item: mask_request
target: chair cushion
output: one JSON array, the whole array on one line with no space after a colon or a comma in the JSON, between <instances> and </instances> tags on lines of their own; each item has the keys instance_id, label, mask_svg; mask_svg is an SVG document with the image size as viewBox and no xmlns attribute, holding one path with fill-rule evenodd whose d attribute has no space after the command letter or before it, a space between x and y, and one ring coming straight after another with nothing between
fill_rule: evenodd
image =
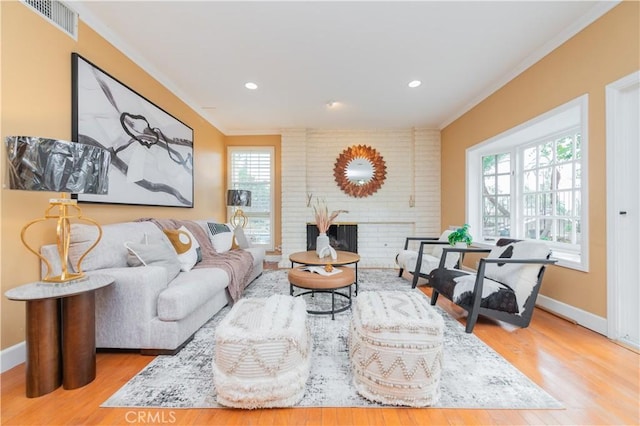
<instances>
[{"instance_id":1,"label":"chair cushion","mask_svg":"<svg viewBox=\"0 0 640 426\"><path fill-rule=\"evenodd\" d=\"M432 245L433 249L431 250L431 254L435 257L439 259L442 255L442 249L448 246L439 244L437 245ZM448 237L453 231L449 230L445 230L437 240L440 241L448 242ZM448 261L449 257L455 258L455 262L457 262L457 257L459 257L459 253L452 253L447 256Z\"/></svg>"},{"instance_id":2,"label":"chair cushion","mask_svg":"<svg viewBox=\"0 0 640 426\"><path fill-rule=\"evenodd\" d=\"M436 269L429 275L429 283L440 293L450 300L459 305L466 308L470 308L473 302L473 292L476 278L476 274L454 269ZM517 303L516 296L513 290L501 283L485 277L483 284L483 290L480 307L516 314L520 312L519 304Z\"/></svg>"},{"instance_id":3,"label":"chair cushion","mask_svg":"<svg viewBox=\"0 0 640 426\"><path fill-rule=\"evenodd\" d=\"M512 289L516 297L520 312L524 311L524 306L535 285L542 266L539 264L524 264L488 263L485 268L485 277L499 282L505 284ZM498 246L492 249L487 258L493 258L536 259L545 259L550 255L550 250L547 244L543 242L526 240L511 243L504 246Z\"/></svg>"},{"instance_id":4,"label":"chair cushion","mask_svg":"<svg viewBox=\"0 0 640 426\"><path fill-rule=\"evenodd\" d=\"M396 262L399 267L413 273L416 267L418 252L409 250L402 250L396 257ZM427 274L439 266L440 259L428 254L423 254L422 263L420 270L420 273Z\"/></svg>"},{"instance_id":5,"label":"chair cushion","mask_svg":"<svg viewBox=\"0 0 640 426\"><path fill-rule=\"evenodd\" d=\"M439 266L440 260L444 247L449 247L449 244L425 244L423 252L422 264L420 270L420 274L429 274L431 271ZM399 267L413 273L416 267L418 255L418 251L408 250L402 250L396 257L396 262ZM450 268L454 268L461 254L457 253L449 253L447 256L445 267ZM443 232L438 241L448 242L448 236L452 231L447 230Z\"/></svg>"}]
</instances>

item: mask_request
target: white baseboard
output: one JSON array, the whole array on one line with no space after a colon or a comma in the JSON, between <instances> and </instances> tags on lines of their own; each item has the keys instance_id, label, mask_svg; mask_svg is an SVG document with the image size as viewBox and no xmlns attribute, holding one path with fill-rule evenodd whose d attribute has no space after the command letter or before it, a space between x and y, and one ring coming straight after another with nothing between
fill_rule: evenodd
<instances>
[{"instance_id":1,"label":"white baseboard","mask_svg":"<svg viewBox=\"0 0 640 426\"><path fill-rule=\"evenodd\" d=\"M26 362L26 342L24 341L1 351L0 352L0 373L3 373L8 370L22 363Z\"/></svg>"},{"instance_id":2,"label":"white baseboard","mask_svg":"<svg viewBox=\"0 0 640 426\"><path fill-rule=\"evenodd\" d=\"M539 295L537 299L537 305L545 309L574 321L578 324L607 337L607 319L593 314L543 295Z\"/></svg>"}]
</instances>

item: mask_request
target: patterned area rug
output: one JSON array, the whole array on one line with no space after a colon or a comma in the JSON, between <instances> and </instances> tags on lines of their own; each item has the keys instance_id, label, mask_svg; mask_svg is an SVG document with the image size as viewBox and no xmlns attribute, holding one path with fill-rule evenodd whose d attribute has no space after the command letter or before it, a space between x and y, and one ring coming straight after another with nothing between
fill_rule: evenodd
<instances>
[{"instance_id":1,"label":"patterned area rug","mask_svg":"<svg viewBox=\"0 0 640 426\"><path fill-rule=\"evenodd\" d=\"M441 381L441 398L435 407L444 408L522 409L562 409L561 404L520 372L474 335L465 333L463 326L437 306L445 321L444 363ZM219 408L212 380L212 355L214 351L214 334L216 326L229 310L226 306L196 333L193 340L174 356L159 356L106 401L101 407L204 408ZM310 375L303 400L298 405L304 407L381 407L382 405L366 400L354 390L348 360L348 328L351 310L335 315L333 322L330 315L308 315L314 341ZM359 269L359 291L378 290L417 291L411 289L410 282L398 277L394 270L375 270ZM266 297L272 294L290 294L286 270L267 271L246 290L246 297ZM330 302L330 294L318 294L313 297L305 296L310 309L323 309L323 305ZM335 298L342 304L342 298Z\"/></svg>"}]
</instances>

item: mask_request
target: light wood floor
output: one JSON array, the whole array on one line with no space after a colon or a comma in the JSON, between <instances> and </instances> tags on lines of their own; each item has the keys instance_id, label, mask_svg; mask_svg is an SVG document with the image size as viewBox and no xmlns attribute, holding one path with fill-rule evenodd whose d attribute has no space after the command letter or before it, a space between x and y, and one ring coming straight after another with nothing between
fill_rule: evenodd
<instances>
[{"instance_id":1,"label":"light wood floor","mask_svg":"<svg viewBox=\"0 0 640 426\"><path fill-rule=\"evenodd\" d=\"M563 404L567 408L556 410L489 410L382 408L369 409L329 408L300 408L245 411L241 410L211 409L169 410L121 408L99 408L101 404L154 358L135 354L101 353L97 355L97 379L81 389L65 391L61 388L40 398L29 399L25 397L25 368L22 364L1 375L1 425L133 425L138 424L213 425L360 425L496 424L640 425L639 393L640 355L612 342L600 335L537 308L530 328L520 329L503 324L481 319L475 328L475 334ZM438 303L458 318L462 313L443 299Z\"/></svg>"}]
</instances>

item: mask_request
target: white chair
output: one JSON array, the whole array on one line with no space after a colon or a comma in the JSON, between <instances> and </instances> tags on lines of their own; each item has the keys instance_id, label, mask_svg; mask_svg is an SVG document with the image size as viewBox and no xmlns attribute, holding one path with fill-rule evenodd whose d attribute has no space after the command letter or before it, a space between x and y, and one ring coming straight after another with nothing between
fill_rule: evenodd
<instances>
[{"instance_id":1,"label":"white chair","mask_svg":"<svg viewBox=\"0 0 640 426\"><path fill-rule=\"evenodd\" d=\"M449 246L448 237L452 231L447 230L442 233L440 237L407 237L402 251L396 255L396 263L400 268L398 277L401 277L405 269L413 275L412 288L415 288L420 277L428 279L430 272L439 267L443 246ZM446 267L450 268L459 267L460 253L450 253L446 260ZM419 242L419 248L417 251L409 249L410 242Z\"/></svg>"}]
</instances>

